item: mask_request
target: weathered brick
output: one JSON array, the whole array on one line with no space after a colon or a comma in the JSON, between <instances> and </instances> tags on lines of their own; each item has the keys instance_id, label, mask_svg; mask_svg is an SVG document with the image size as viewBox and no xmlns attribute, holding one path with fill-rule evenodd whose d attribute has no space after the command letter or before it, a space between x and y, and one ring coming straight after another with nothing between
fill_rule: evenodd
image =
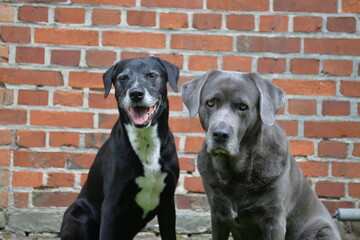
<instances>
[{"instance_id":1,"label":"weathered brick","mask_svg":"<svg viewBox=\"0 0 360 240\"><path fill-rule=\"evenodd\" d=\"M208 56L202 55L204 56L195 55L191 55L193 56L189 56L189 67L188 65L189 70L198 71L206 71L212 69L217 68L217 57L215 56Z\"/></svg>"},{"instance_id":2,"label":"weathered brick","mask_svg":"<svg viewBox=\"0 0 360 240\"><path fill-rule=\"evenodd\" d=\"M3 42L20 43L30 43L31 38L30 37L30 29L29 27L11 26L0 26L0 38Z\"/></svg>"},{"instance_id":3,"label":"weathered brick","mask_svg":"<svg viewBox=\"0 0 360 240\"><path fill-rule=\"evenodd\" d=\"M309 12L330 13L337 13L337 0L316 0L318 1L306 0L299 1L295 0L274 0L274 10L277 11L301 12Z\"/></svg>"},{"instance_id":4,"label":"weathered brick","mask_svg":"<svg viewBox=\"0 0 360 240\"><path fill-rule=\"evenodd\" d=\"M172 132L179 133L204 133L204 131L201 126L199 119L197 118L192 119L179 117L170 117L169 119L169 123L170 127L172 130Z\"/></svg>"},{"instance_id":5,"label":"weathered brick","mask_svg":"<svg viewBox=\"0 0 360 240\"><path fill-rule=\"evenodd\" d=\"M128 59L137 58L146 57L150 56L150 54L145 52L134 52L124 51L122 52L121 53L121 58L119 59Z\"/></svg>"},{"instance_id":6,"label":"weathered brick","mask_svg":"<svg viewBox=\"0 0 360 240\"><path fill-rule=\"evenodd\" d=\"M10 183L10 171L6 169L0 169L0 186L3 186L8 187Z\"/></svg>"},{"instance_id":7,"label":"weathered brick","mask_svg":"<svg viewBox=\"0 0 360 240\"><path fill-rule=\"evenodd\" d=\"M353 156L355 156L360 157L360 143L355 143L354 145Z\"/></svg>"},{"instance_id":8,"label":"weathered brick","mask_svg":"<svg viewBox=\"0 0 360 240\"><path fill-rule=\"evenodd\" d=\"M10 5L1 5L0 8L0 22L13 22L14 20L15 7Z\"/></svg>"},{"instance_id":9,"label":"weathered brick","mask_svg":"<svg viewBox=\"0 0 360 240\"><path fill-rule=\"evenodd\" d=\"M0 129L0 145L10 145L11 143L12 134L11 130L6 129L2 129L1 131Z\"/></svg>"},{"instance_id":10,"label":"weathered brick","mask_svg":"<svg viewBox=\"0 0 360 240\"><path fill-rule=\"evenodd\" d=\"M322 18L320 17L312 17L304 16L300 16L298 17L294 17L293 22L293 31L296 32L320 32L322 29Z\"/></svg>"},{"instance_id":11,"label":"weathered brick","mask_svg":"<svg viewBox=\"0 0 360 240\"><path fill-rule=\"evenodd\" d=\"M103 73L85 72L70 72L69 75L69 86L77 88L83 88L100 89L104 89L104 87L102 77Z\"/></svg>"},{"instance_id":12,"label":"weathered brick","mask_svg":"<svg viewBox=\"0 0 360 240\"><path fill-rule=\"evenodd\" d=\"M220 10L241 11L265 11L269 10L269 1L263 0L244 0L240 1L236 0L225 0L221 1L215 0L208 0L207 3L207 8L209 9L216 10Z\"/></svg>"},{"instance_id":13,"label":"weathered brick","mask_svg":"<svg viewBox=\"0 0 360 240\"><path fill-rule=\"evenodd\" d=\"M75 175L72 173L48 173L47 182L46 186L51 187L72 187L74 184Z\"/></svg>"},{"instance_id":14,"label":"weathered brick","mask_svg":"<svg viewBox=\"0 0 360 240\"><path fill-rule=\"evenodd\" d=\"M304 52L307 54L315 53L322 54L326 54L349 55L360 55L360 39L334 39L314 38L308 38L304 40Z\"/></svg>"},{"instance_id":15,"label":"weathered brick","mask_svg":"<svg viewBox=\"0 0 360 240\"><path fill-rule=\"evenodd\" d=\"M14 166L20 167L43 168L63 168L65 167L66 157L66 153L60 152L37 152L26 150L18 150L14 151Z\"/></svg>"},{"instance_id":16,"label":"weathered brick","mask_svg":"<svg viewBox=\"0 0 360 240\"><path fill-rule=\"evenodd\" d=\"M104 46L112 46L132 48L148 48L161 49L165 48L165 34L159 33L136 32L120 31L104 31L103 34L103 42L102 42Z\"/></svg>"},{"instance_id":17,"label":"weathered brick","mask_svg":"<svg viewBox=\"0 0 360 240\"><path fill-rule=\"evenodd\" d=\"M109 137L109 134L107 133L86 133L85 136L85 147L90 148L100 148L105 142Z\"/></svg>"},{"instance_id":18,"label":"weathered brick","mask_svg":"<svg viewBox=\"0 0 360 240\"><path fill-rule=\"evenodd\" d=\"M317 182L316 185L315 190L316 188L316 193L320 196L318 197L323 197L340 198L344 196L345 192L345 187L344 183L339 183L327 181L320 181L322 182Z\"/></svg>"},{"instance_id":19,"label":"weathered brick","mask_svg":"<svg viewBox=\"0 0 360 240\"><path fill-rule=\"evenodd\" d=\"M231 30L235 30L246 31L254 30L255 26L255 19L253 15L241 15L231 14L227 16L226 21L226 27Z\"/></svg>"},{"instance_id":20,"label":"weathered brick","mask_svg":"<svg viewBox=\"0 0 360 240\"><path fill-rule=\"evenodd\" d=\"M16 62L19 63L34 63L43 64L44 62L44 48L30 47L17 47L16 50Z\"/></svg>"},{"instance_id":21,"label":"weathered brick","mask_svg":"<svg viewBox=\"0 0 360 240\"><path fill-rule=\"evenodd\" d=\"M287 32L288 30L288 25L289 17L287 16L275 15L265 16L260 16L260 21L259 30L265 32Z\"/></svg>"},{"instance_id":22,"label":"weathered brick","mask_svg":"<svg viewBox=\"0 0 360 240\"><path fill-rule=\"evenodd\" d=\"M14 102L14 90L10 89L6 89L5 87L0 86L0 104L5 106L12 105ZM1 85L1 81L0 83Z\"/></svg>"},{"instance_id":23,"label":"weathered brick","mask_svg":"<svg viewBox=\"0 0 360 240\"><path fill-rule=\"evenodd\" d=\"M289 112L290 114L301 115L316 115L317 110L316 109L316 100L312 100L294 99L290 99L288 100L289 106Z\"/></svg>"},{"instance_id":24,"label":"weathered brick","mask_svg":"<svg viewBox=\"0 0 360 240\"><path fill-rule=\"evenodd\" d=\"M9 57L9 47L7 46L0 46L0 63L8 63Z\"/></svg>"},{"instance_id":25,"label":"weathered brick","mask_svg":"<svg viewBox=\"0 0 360 240\"><path fill-rule=\"evenodd\" d=\"M259 58L258 61L257 67L258 67L257 71L261 73L281 73L285 72L286 64L286 63L285 59L271 58Z\"/></svg>"},{"instance_id":26,"label":"weathered brick","mask_svg":"<svg viewBox=\"0 0 360 240\"><path fill-rule=\"evenodd\" d=\"M352 17L328 17L327 20L327 29L332 32L344 32L351 33L356 31L356 19Z\"/></svg>"},{"instance_id":27,"label":"weathered brick","mask_svg":"<svg viewBox=\"0 0 360 240\"><path fill-rule=\"evenodd\" d=\"M48 105L48 91L36 90L19 90L18 95L18 104L23 105L27 105L44 106Z\"/></svg>"},{"instance_id":28,"label":"weathered brick","mask_svg":"<svg viewBox=\"0 0 360 240\"><path fill-rule=\"evenodd\" d=\"M96 153L70 153L68 154L67 155L67 168L72 169L89 169L95 159Z\"/></svg>"},{"instance_id":29,"label":"weathered brick","mask_svg":"<svg viewBox=\"0 0 360 240\"><path fill-rule=\"evenodd\" d=\"M22 109L0 109L0 124L25 124L27 121L27 111Z\"/></svg>"},{"instance_id":30,"label":"weathered brick","mask_svg":"<svg viewBox=\"0 0 360 240\"><path fill-rule=\"evenodd\" d=\"M340 90L340 91L344 96L353 97L360 97L360 82L358 81L341 81Z\"/></svg>"},{"instance_id":31,"label":"weathered brick","mask_svg":"<svg viewBox=\"0 0 360 240\"><path fill-rule=\"evenodd\" d=\"M202 30L219 29L221 28L222 21L222 17L220 14L204 13L196 13L194 14L193 15L193 26L194 28Z\"/></svg>"},{"instance_id":32,"label":"weathered brick","mask_svg":"<svg viewBox=\"0 0 360 240\"><path fill-rule=\"evenodd\" d=\"M79 8L67 8L57 7L55 10L55 21L60 23L67 24L83 24L85 21L85 9Z\"/></svg>"},{"instance_id":33,"label":"weathered brick","mask_svg":"<svg viewBox=\"0 0 360 240\"><path fill-rule=\"evenodd\" d=\"M35 28L34 38L36 43L50 44L65 45L76 45L95 46L99 45L99 32L92 30L73 29L55 28Z\"/></svg>"},{"instance_id":34,"label":"weathered brick","mask_svg":"<svg viewBox=\"0 0 360 240\"><path fill-rule=\"evenodd\" d=\"M21 147L45 147L45 139L46 135L44 131L21 130L20 130L17 130L16 133L16 144Z\"/></svg>"},{"instance_id":35,"label":"weathered brick","mask_svg":"<svg viewBox=\"0 0 360 240\"><path fill-rule=\"evenodd\" d=\"M10 164L10 154L11 154L9 149L0 149L0 166L9 166ZM1 142L1 138L0 136L0 140Z\"/></svg>"},{"instance_id":36,"label":"weathered brick","mask_svg":"<svg viewBox=\"0 0 360 240\"><path fill-rule=\"evenodd\" d=\"M339 122L319 121L308 121L304 123L304 133L305 137L326 138L359 138L360 136L360 123L358 122Z\"/></svg>"},{"instance_id":37,"label":"weathered brick","mask_svg":"<svg viewBox=\"0 0 360 240\"><path fill-rule=\"evenodd\" d=\"M332 165L332 172L333 176L337 177L354 178L360 178L360 163L356 162L333 162Z\"/></svg>"},{"instance_id":38,"label":"weathered brick","mask_svg":"<svg viewBox=\"0 0 360 240\"><path fill-rule=\"evenodd\" d=\"M195 9L202 9L203 7L203 1L201 0L184 0L180 1L176 0L142 0L141 5L147 7L152 7L171 8L176 8Z\"/></svg>"},{"instance_id":39,"label":"weathered brick","mask_svg":"<svg viewBox=\"0 0 360 240\"><path fill-rule=\"evenodd\" d=\"M112 128L116 122L119 118L119 115L117 114L99 114L99 128L112 129Z\"/></svg>"},{"instance_id":40,"label":"weathered brick","mask_svg":"<svg viewBox=\"0 0 360 240\"><path fill-rule=\"evenodd\" d=\"M73 147L79 147L79 144L80 134L76 132L51 132L50 135L50 146L55 147L60 147L64 146Z\"/></svg>"},{"instance_id":41,"label":"weathered brick","mask_svg":"<svg viewBox=\"0 0 360 240\"><path fill-rule=\"evenodd\" d=\"M198 50L215 51L232 51L232 37L226 36L204 35L179 34L174 34L171 38L171 48L176 49Z\"/></svg>"},{"instance_id":42,"label":"weathered brick","mask_svg":"<svg viewBox=\"0 0 360 240\"><path fill-rule=\"evenodd\" d=\"M61 72L53 71L28 70L22 69L21 69L0 68L0 71L1 81L5 83L14 84L27 84L43 86L62 86L63 84L63 80Z\"/></svg>"},{"instance_id":43,"label":"weathered brick","mask_svg":"<svg viewBox=\"0 0 360 240\"><path fill-rule=\"evenodd\" d=\"M318 155L321 157L329 157L340 158L344 158L347 156L348 148L348 144L341 142L327 141L323 141L318 144Z\"/></svg>"},{"instance_id":44,"label":"weathered brick","mask_svg":"<svg viewBox=\"0 0 360 240\"><path fill-rule=\"evenodd\" d=\"M15 187L27 187L38 188L42 187L42 179L43 173L41 172L20 171L15 171L13 172L12 181L12 185Z\"/></svg>"},{"instance_id":45,"label":"weathered brick","mask_svg":"<svg viewBox=\"0 0 360 240\"><path fill-rule=\"evenodd\" d=\"M358 198L359 200L360 196L360 184L358 183L349 183L349 195L354 198Z\"/></svg>"},{"instance_id":46,"label":"weathered brick","mask_svg":"<svg viewBox=\"0 0 360 240\"><path fill-rule=\"evenodd\" d=\"M241 52L263 52L286 53L300 53L300 38L275 37L271 37L249 36L239 36L237 39L237 50Z\"/></svg>"},{"instance_id":47,"label":"weathered brick","mask_svg":"<svg viewBox=\"0 0 360 240\"><path fill-rule=\"evenodd\" d=\"M319 74L319 70L320 62L318 59L291 59L290 66L290 70L292 74Z\"/></svg>"},{"instance_id":48,"label":"weathered brick","mask_svg":"<svg viewBox=\"0 0 360 240\"><path fill-rule=\"evenodd\" d=\"M54 93L54 97L53 101L54 105L58 105L74 107L82 106L83 104L83 97L84 97L82 92L72 91L55 91Z\"/></svg>"},{"instance_id":49,"label":"weathered brick","mask_svg":"<svg viewBox=\"0 0 360 240\"><path fill-rule=\"evenodd\" d=\"M88 66L93 67L109 67L113 65L116 59L116 53L111 51L104 51L90 50L86 52L86 62Z\"/></svg>"},{"instance_id":50,"label":"weathered brick","mask_svg":"<svg viewBox=\"0 0 360 240\"><path fill-rule=\"evenodd\" d=\"M297 121L287 120L278 120L276 121L279 125L285 132L287 136L297 136L298 134L298 123Z\"/></svg>"},{"instance_id":51,"label":"weathered brick","mask_svg":"<svg viewBox=\"0 0 360 240\"><path fill-rule=\"evenodd\" d=\"M121 11L118 10L106 9L97 8L92 10L92 24L95 25L117 25L121 23Z\"/></svg>"},{"instance_id":52,"label":"weathered brick","mask_svg":"<svg viewBox=\"0 0 360 240\"><path fill-rule=\"evenodd\" d=\"M326 74L337 76L347 76L351 75L353 68L353 62L350 60L324 60L323 63L323 72Z\"/></svg>"},{"instance_id":53,"label":"weathered brick","mask_svg":"<svg viewBox=\"0 0 360 240\"><path fill-rule=\"evenodd\" d=\"M251 72L252 70L252 57L236 56L223 56L222 59L222 69L225 70L234 71L247 72Z\"/></svg>"},{"instance_id":54,"label":"weathered brick","mask_svg":"<svg viewBox=\"0 0 360 240\"><path fill-rule=\"evenodd\" d=\"M177 66L181 69L183 68L183 55L174 53L171 53L167 54L155 54L154 56L162 59L168 61Z\"/></svg>"},{"instance_id":55,"label":"weathered brick","mask_svg":"<svg viewBox=\"0 0 360 240\"><path fill-rule=\"evenodd\" d=\"M78 128L93 128L93 113L81 112L74 112L56 111L34 110L30 111L30 122L32 125L49 126L69 127Z\"/></svg>"},{"instance_id":56,"label":"weathered brick","mask_svg":"<svg viewBox=\"0 0 360 240\"><path fill-rule=\"evenodd\" d=\"M23 5L25 6L21 6L18 11L18 19L22 21L39 22L48 22L48 7L35 6Z\"/></svg>"},{"instance_id":57,"label":"weathered brick","mask_svg":"<svg viewBox=\"0 0 360 240\"><path fill-rule=\"evenodd\" d=\"M0 207L7 207L8 205L9 198L9 194L8 191L0 191Z\"/></svg>"},{"instance_id":58,"label":"weathered brick","mask_svg":"<svg viewBox=\"0 0 360 240\"><path fill-rule=\"evenodd\" d=\"M198 153L200 150L202 146L205 139L202 137L194 137L188 136L186 137L185 148L185 152L188 153Z\"/></svg>"},{"instance_id":59,"label":"weathered brick","mask_svg":"<svg viewBox=\"0 0 360 240\"><path fill-rule=\"evenodd\" d=\"M185 189L191 192L199 192L204 193L205 191L203 186L201 177L190 177L186 176L185 175L184 184Z\"/></svg>"},{"instance_id":60,"label":"weathered brick","mask_svg":"<svg viewBox=\"0 0 360 240\"><path fill-rule=\"evenodd\" d=\"M170 108L170 111L182 111L183 109L183 104L182 100L180 96L168 96Z\"/></svg>"},{"instance_id":61,"label":"weathered brick","mask_svg":"<svg viewBox=\"0 0 360 240\"><path fill-rule=\"evenodd\" d=\"M322 162L306 161L299 161L298 163L303 173L306 177L323 177L328 176L328 165L330 165L326 162Z\"/></svg>"},{"instance_id":62,"label":"weathered brick","mask_svg":"<svg viewBox=\"0 0 360 240\"><path fill-rule=\"evenodd\" d=\"M188 28L188 15L185 13L173 13L169 12L171 13L160 13L160 27L163 28L174 28L172 29L181 28Z\"/></svg>"},{"instance_id":63,"label":"weathered brick","mask_svg":"<svg viewBox=\"0 0 360 240\"><path fill-rule=\"evenodd\" d=\"M102 93L90 93L89 96L89 107L94 108L112 109L116 109L118 104L117 103L115 96L112 94L110 94L105 100L104 98L104 94Z\"/></svg>"},{"instance_id":64,"label":"weathered brick","mask_svg":"<svg viewBox=\"0 0 360 240\"><path fill-rule=\"evenodd\" d=\"M128 11L127 12L127 21L130 26L155 26L156 22L156 13L153 11L144 11L130 10Z\"/></svg>"},{"instance_id":65,"label":"weathered brick","mask_svg":"<svg viewBox=\"0 0 360 240\"><path fill-rule=\"evenodd\" d=\"M28 208L29 206L29 193L27 192L14 192L14 204L16 208Z\"/></svg>"},{"instance_id":66,"label":"weathered brick","mask_svg":"<svg viewBox=\"0 0 360 240\"><path fill-rule=\"evenodd\" d=\"M180 157L179 160L179 162L180 170L190 172L194 172L195 170L195 159L193 158L184 157Z\"/></svg>"},{"instance_id":67,"label":"weathered brick","mask_svg":"<svg viewBox=\"0 0 360 240\"><path fill-rule=\"evenodd\" d=\"M70 205L77 198L78 194L79 193L73 192L34 192L32 195L32 201L34 206L37 207L66 207Z\"/></svg>"},{"instance_id":68,"label":"weathered brick","mask_svg":"<svg viewBox=\"0 0 360 240\"><path fill-rule=\"evenodd\" d=\"M333 81L312 80L290 79L274 79L273 83L284 90L287 95L307 95L314 96L312 95L319 96L334 96L336 93L336 83Z\"/></svg>"},{"instance_id":69,"label":"weathered brick","mask_svg":"<svg viewBox=\"0 0 360 240\"><path fill-rule=\"evenodd\" d=\"M360 13L360 2L356 0L343 0L342 3L342 9L343 13Z\"/></svg>"},{"instance_id":70,"label":"weathered brick","mask_svg":"<svg viewBox=\"0 0 360 240\"><path fill-rule=\"evenodd\" d=\"M345 116L350 114L350 103L346 101L339 101L327 100L322 102L322 113L323 115L336 116Z\"/></svg>"},{"instance_id":71,"label":"weathered brick","mask_svg":"<svg viewBox=\"0 0 360 240\"><path fill-rule=\"evenodd\" d=\"M99 5L108 5L123 6L128 7L135 6L136 4L136 0L72 0L72 3L86 4Z\"/></svg>"},{"instance_id":72,"label":"weathered brick","mask_svg":"<svg viewBox=\"0 0 360 240\"><path fill-rule=\"evenodd\" d=\"M82 53L78 50L52 50L51 53L51 64L57 65L72 66L78 66L80 62L80 53Z\"/></svg>"}]
</instances>

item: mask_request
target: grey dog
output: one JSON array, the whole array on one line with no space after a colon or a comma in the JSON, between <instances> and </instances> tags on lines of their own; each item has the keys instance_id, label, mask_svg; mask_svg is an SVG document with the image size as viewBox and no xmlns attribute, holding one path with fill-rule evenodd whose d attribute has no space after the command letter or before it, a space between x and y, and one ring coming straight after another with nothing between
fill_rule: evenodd
<instances>
[{"instance_id":1,"label":"grey dog","mask_svg":"<svg viewBox=\"0 0 360 240\"><path fill-rule=\"evenodd\" d=\"M290 153L288 140L281 128L276 124L274 118L276 113L282 108L285 94L282 90L255 73L242 73L226 71L213 70L182 85L182 97L192 119L198 112L202 126L206 132L206 139L198 156L198 166L209 202L211 209L212 230L213 240L227 240L231 231L234 239L303 240L317 239L336 240L341 238L334 222L326 209L309 186L298 165Z\"/></svg>"}]
</instances>

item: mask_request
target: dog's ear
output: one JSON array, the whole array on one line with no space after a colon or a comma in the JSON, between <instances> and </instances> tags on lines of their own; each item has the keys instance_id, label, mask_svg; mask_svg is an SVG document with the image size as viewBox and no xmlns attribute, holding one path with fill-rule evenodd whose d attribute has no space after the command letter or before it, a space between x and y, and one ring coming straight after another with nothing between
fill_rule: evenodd
<instances>
[{"instance_id":1,"label":"dog's ear","mask_svg":"<svg viewBox=\"0 0 360 240\"><path fill-rule=\"evenodd\" d=\"M129 62L134 59L126 59L118 62L106 71L103 75L103 83L105 88L105 92L104 97L105 98L108 96L111 89L112 85L117 69L118 69L122 68L125 64Z\"/></svg>"},{"instance_id":2,"label":"dog's ear","mask_svg":"<svg viewBox=\"0 0 360 240\"><path fill-rule=\"evenodd\" d=\"M153 57L155 58L163 65L167 73L167 80L169 83L172 89L176 92L178 92L178 89L177 85L179 78L179 68L175 65L165 60L159 59L161 58Z\"/></svg>"},{"instance_id":3,"label":"dog's ear","mask_svg":"<svg viewBox=\"0 0 360 240\"><path fill-rule=\"evenodd\" d=\"M250 78L254 81L260 93L260 116L263 123L269 126L273 125L275 121L275 114L283 107L285 94L282 89L279 88L272 84L271 82L264 79L255 73L249 73Z\"/></svg>"},{"instance_id":4,"label":"dog's ear","mask_svg":"<svg viewBox=\"0 0 360 240\"><path fill-rule=\"evenodd\" d=\"M194 118L198 112L199 111L200 103L201 99L200 98L202 89L206 80L210 78L214 73L219 72L218 70L212 70L207 72L207 73L196 78L191 80L192 81L187 82L182 85L181 94L184 103L187 108L188 108L189 112L189 116L190 118Z\"/></svg>"}]
</instances>

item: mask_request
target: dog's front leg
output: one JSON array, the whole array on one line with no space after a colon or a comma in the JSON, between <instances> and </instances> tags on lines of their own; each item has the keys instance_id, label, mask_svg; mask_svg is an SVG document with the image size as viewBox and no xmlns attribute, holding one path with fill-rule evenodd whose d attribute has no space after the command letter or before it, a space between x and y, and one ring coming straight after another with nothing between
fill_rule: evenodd
<instances>
[{"instance_id":1,"label":"dog's front leg","mask_svg":"<svg viewBox=\"0 0 360 240\"><path fill-rule=\"evenodd\" d=\"M279 217L279 218L275 220L276 219L267 220L264 225L265 225L263 231L263 239L266 240L283 240L285 239L286 229L286 222L285 218L281 217Z\"/></svg>"},{"instance_id":2,"label":"dog's front leg","mask_svg":"<svg viewBox=\"0 0 360 240\"><path fill-rule=\"evenodd\" d=\"M212 212L211 214L212 233L212 240L228 240L230 232L227 225L221 221L217 216L216 218Z\"/></svg>"},{"instance_id":3,"label":"dog's front leg","mask_svg":"<svg viewBox=\"0 0 360 240\"><path fill-rule=\"evenodd\" d=\"M161 238L164 240L176 240L176 230L175 232L176 226L176 220L175 205L174 201L172 197L168 202L161 205L158 214L158 220L160 231Z\"/></svg>"}]
</instances>

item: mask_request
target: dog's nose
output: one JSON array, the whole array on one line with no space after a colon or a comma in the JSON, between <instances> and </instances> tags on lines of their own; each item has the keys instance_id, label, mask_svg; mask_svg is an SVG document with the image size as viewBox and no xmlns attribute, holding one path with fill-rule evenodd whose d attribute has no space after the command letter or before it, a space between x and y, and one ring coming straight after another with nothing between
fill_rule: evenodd
<instances>
[{"instance_id":1,"label":"dog's nose","mask_svg":"<svg viewBox=\"0 0 360 240\"><path fill-rule=\"evenodd\" d=\"M226 142L229 137L229 131L227 129L223 128L217 128L213 130L212 135L214 140L218 143L222 143Z\"/></svg>"},{"instance_id":2,"label":"dog's nose","mask_svg":"<svg viewBox=\"0 0 360 240\"><path fill-rule=\"evenodd\" d=\"M144 90L140 88L136 88L131 90L130 89L129 95L130 99L135 102L139 102L140 101L144 98L145 94Z\"/></svg>"}]
</instances>

